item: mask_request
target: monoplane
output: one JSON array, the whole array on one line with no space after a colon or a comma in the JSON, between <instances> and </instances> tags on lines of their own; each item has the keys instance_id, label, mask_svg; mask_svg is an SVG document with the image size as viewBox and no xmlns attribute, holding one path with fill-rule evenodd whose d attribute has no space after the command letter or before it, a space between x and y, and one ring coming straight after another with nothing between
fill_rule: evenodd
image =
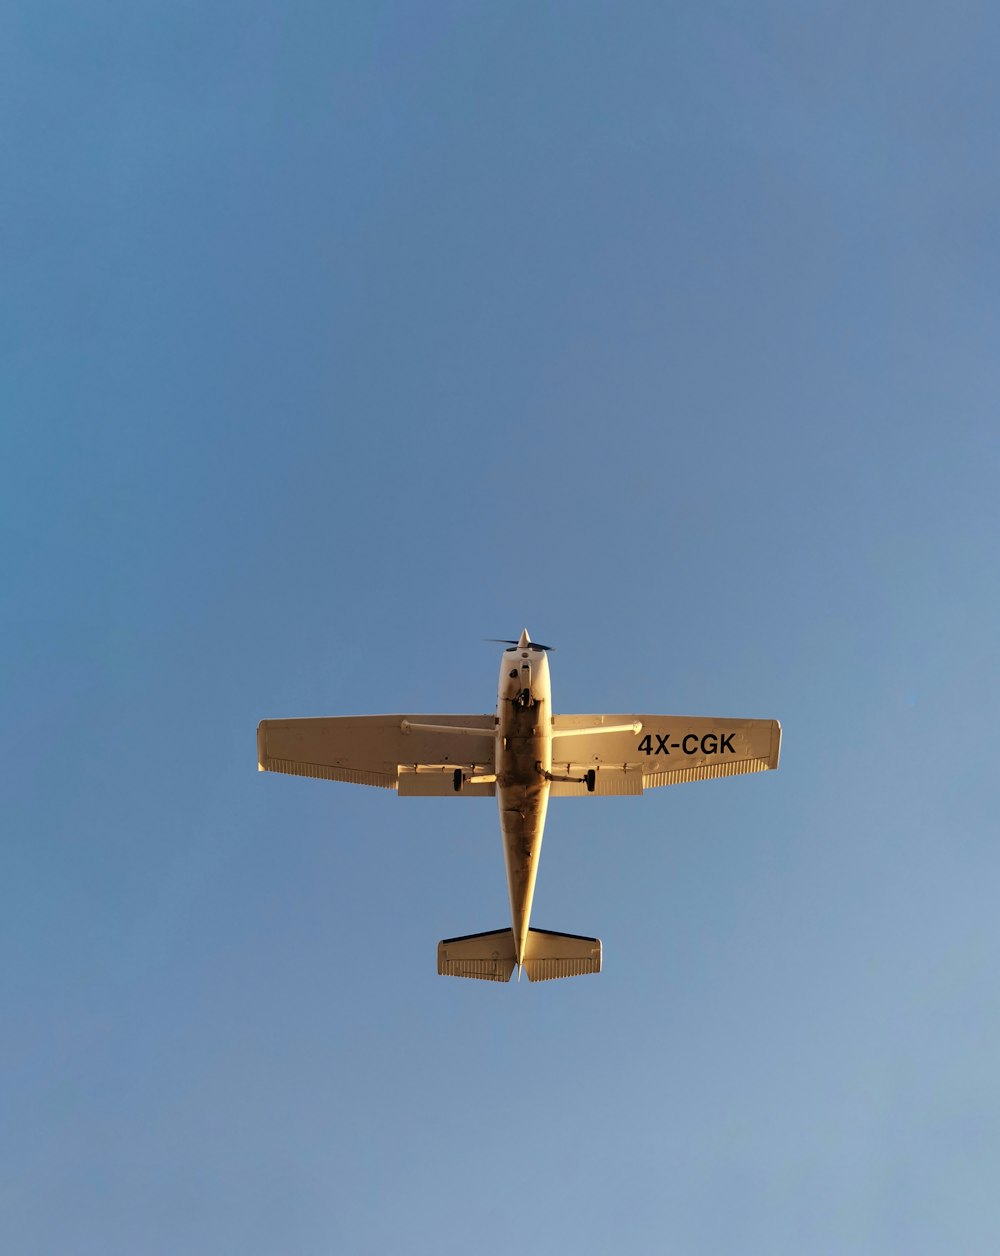
<instances>
[{"instance_id":1,"label":"monoplane","mask_svg":"<svg viewBox=\"0 0 1000 1256\"><path fill-rule=\"evenodd\" d=\"M497 796L511 912L511 928L442 940L437 948L439 974L507 982L516 968L533 981L600 972L602 951L600 939L531 928L530 918L549 797L638 795L653 787L777 769L782 735L779 721L638 714L554 714L547 647L531 640L526 629L517 641L508 641L501 662L495 714L404 714L263 720L257 730L259 769L396 790L400 796L445 796L459 798Z\"/></svg>"}]
</instances>

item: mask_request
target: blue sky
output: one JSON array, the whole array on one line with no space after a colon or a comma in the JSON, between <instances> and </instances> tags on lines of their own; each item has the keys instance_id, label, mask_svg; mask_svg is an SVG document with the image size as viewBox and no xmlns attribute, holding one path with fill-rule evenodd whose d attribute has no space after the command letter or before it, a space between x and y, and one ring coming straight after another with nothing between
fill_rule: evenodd
<instances>
[{"instance_id":1,"label":"blue sky","mask_svg":"<svg viewBox=\"0 0 1000 1256\"><path fill-rule=\"evenodd\" d=\"M996 781L1000 207L1000 18L982 4L25 3L0 16L2 199L2 756L0 1240L9 1252L99 1254L392 1252L994 1253L1000 1241L1000 1149ZM507 922L495 804L424 799L256 773L254 731L262 716L493 710L499 637L522 629L558 647L551 664L556 709L779 717L786 732L780 772L620 798L553 803L533 916L539 926L602 936L606 970L595 979L503 987L436 977L436 940Z\"/></svg>"}]
</instances>

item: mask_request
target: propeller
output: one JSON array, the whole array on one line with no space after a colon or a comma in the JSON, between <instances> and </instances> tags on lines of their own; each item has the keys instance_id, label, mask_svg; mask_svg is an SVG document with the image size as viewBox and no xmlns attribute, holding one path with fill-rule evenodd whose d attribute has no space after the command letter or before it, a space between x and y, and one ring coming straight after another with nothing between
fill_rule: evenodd
<instances>
[{"instance_id":1,"label":"propeller","mask_svg":"<svg viewBox=\"0 0 1000 1256\"><path fill-rule=\"evenodd\" d=\"M556 649L554 647L540 643L536 641L530 641L523 643L517 640L509 639L486 638L485 641L504 644L513 647L523 646L524 648L540 650L548 652Z\"/></svg>"}]
</instances>

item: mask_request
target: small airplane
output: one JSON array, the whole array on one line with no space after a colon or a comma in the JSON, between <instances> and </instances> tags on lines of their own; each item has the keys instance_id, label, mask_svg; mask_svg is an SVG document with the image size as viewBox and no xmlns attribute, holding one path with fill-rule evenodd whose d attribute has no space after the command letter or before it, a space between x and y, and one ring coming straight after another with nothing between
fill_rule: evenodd
<instances>
[{"instance_id":1,"label":"small airplane","mask_svg":"<svg viewBox=\"0 0 1000 1256\"><path fill-rule=\"evenodd\" d=\"M547 647L531 640L526 629L517 641L504 642L495 715L388 715L262 720L257 732L259 770L394 789L402 796L498 797L511 915L511 928L442 940L438 946L438 974L508 982L515 967L533 981L600 972L603 948L599 939L532 928L529 924L549 796L636 795L651 787L777 769L782 731L778 720L645 715L553 714Z\"/></svg>"}]
</instances>

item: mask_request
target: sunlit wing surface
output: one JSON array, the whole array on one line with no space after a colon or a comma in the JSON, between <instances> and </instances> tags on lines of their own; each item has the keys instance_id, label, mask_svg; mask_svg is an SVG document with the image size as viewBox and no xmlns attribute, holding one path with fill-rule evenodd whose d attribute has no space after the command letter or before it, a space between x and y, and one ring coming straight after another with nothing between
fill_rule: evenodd
<instances>
[{"instance_id":1,"label":"sunlit wing surface","mask_svg":"<svg viewBox=\"0 0 1000 1256\"><path fill-rule=\"evenodd\" d=\"M743 720L701 717L631 714L571 715L553 716L552 773L572 777L596 768L593 795L641 794L645 789L678 783L765 771L778 766L782 728L777 720ZM586 796L589 792L584 782L555 780L552 786L552 796Z\"/></svg>"},{"instance_id":2,"label":"sunlit wing surface","mask_svg":"<svg viewBox=\"0 0 1000 1256\"><path fill-rule=\"evenodd\" d=\"M495 738L496 720L494 715L390 715L264 720L258 725L258 765L260 770L395 789L402 795L417 796L450 795L456 793L453 782L456 768L464 773L462 796L482 796L495 794Z\"/></svg>"}]
</instances>

